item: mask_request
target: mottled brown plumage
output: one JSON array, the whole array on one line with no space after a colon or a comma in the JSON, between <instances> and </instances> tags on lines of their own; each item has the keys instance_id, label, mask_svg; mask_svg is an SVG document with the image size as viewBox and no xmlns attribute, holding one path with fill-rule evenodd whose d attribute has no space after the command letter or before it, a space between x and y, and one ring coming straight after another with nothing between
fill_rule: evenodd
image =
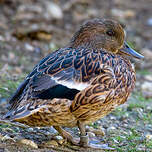
<instances>
[{"instance_id":1,"label":"mottled brown plumage","mask_svg":"<svg viewBox=\"0 0 152 152\"><path fill-rule=\"evenodd\" d=\"M125 36L124 31L120 24L113 20L97 19L93 19L83 24L73 37L67 47L59 49L55 52L51 53L37 64L33 70L26 78L20 86L10 101L10 111L6 114L5 118L27 124L30 126L54 126L59 132L63 136L73 143L77 144L73 137L59 127L64 126L71 127L78 126L80 130L80 140L79 144L82 146L89 146L84 126L89 123L97 120L105 116L118 106L126 101L135 85L135 72L129 60L124 56L129 55L139 58L142 58L142 56L129 48L127 44L124 41Z\"/></svg>"}]
</instances>

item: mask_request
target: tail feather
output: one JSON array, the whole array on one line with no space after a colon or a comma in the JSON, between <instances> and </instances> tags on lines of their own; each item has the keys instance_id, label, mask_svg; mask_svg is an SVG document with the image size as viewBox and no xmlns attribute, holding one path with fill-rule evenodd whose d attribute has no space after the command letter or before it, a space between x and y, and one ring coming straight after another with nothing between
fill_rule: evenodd
<instances>
[{"instance_id":1,"label":"tail feather","mask_svg":"<svg viewBox=\"0 0 152 152\"><path fill-rule=\"evenodd\" d=\"M15 93L14 94L10 99L9 101L9 105L8 109L10 110L14 109L14 106L15 108L18 104L20 100L19 100L23 92L23 91L28 83L29 81L29 79L25 79L19 86Z\"/></svg>"}]
</instances>

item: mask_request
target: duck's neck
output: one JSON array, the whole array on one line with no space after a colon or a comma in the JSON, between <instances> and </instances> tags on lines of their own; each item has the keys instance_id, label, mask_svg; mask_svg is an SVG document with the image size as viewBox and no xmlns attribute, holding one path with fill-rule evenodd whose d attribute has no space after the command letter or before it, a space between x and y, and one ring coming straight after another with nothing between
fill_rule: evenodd
<instances>
[{"instance_id":1,"label":"duck's neck","mask_svg":"<svg viewBox=\"0 0 152 152\"><path fill-rule=\"evenodd\" d=\"M75 40L71 40L69 44L70 47L74 48L78 48L82 47L85 48L98 49L100 48L99 44L97 45L95 41L95 40L90 41L92 40L84 40L86 39L82 40L77 39Z\"/></svg>"}]
</instances>

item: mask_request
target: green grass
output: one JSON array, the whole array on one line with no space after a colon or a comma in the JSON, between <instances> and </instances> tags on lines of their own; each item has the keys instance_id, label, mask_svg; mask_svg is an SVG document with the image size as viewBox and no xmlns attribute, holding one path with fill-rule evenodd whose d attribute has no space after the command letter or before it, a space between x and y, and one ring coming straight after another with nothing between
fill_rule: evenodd
<instances>
[{"instance_id":1,"label":"green grass","mask_svg":"<svg viewBox=\"0 0 152 152\"><path fill-rule=\"evenodd\" d=\"M127 128L123 127L107 136L106 134L105 137L105 141L111 142L110 143L109 147L110 146L115 148L117 152L142 152L144 151L149 152L152 148L152 139L147 139L144 135L142 128L139 132L139 130L141 123L143 126L142 125L143 129L145 124L145 126L152 123L152 110L147 111L146 107L151 105L151 103L152 99L148 99L144 98L141 92L135 92L133 93L131 98L130 98L127 106L118 107L118 108L110 114L114 116L120 118L125 116L127 120L134 119L134 125L130 124ZM0 93L1 97L0 98L8 98L16 89L25 76L24 74L15 79L5 73L0 76ZM98 123L97 122L93 123L92 123L88 126L92 126L94 128L98 128ZM4 124L5 125L0 125L0 129L8 128L11 126L7 126ZM142 109L141 114L142 112L142 117L138 117L138 114L140 109ZM133 113L137 113L137 117L133 118ZM149 72L145 71L141 73L147 74ZM138 145L141 145L141 150L139 149ZM121 124L121 120L119 120L120 122ZM10 69L8 70L11 70L11 66Z\"/></svg>"},{"instance_id":2,"label":"green grass","mask_svg":"<svg viewBox=\"0 0 152 152\"><path fill-rule=\"evenodd\" d=\"M94 123L90 123L89 126L94 128L97 129L98 127L98 125L95 121Z\"/></svg>"},{"instance_id":3,"label":"green grass","mask_svg":"<svg viewBox=\"0 0 152 152\"><path fill-rule=\"evenodd\" d=\"M152 139L147 141L146 142L146 147L152 149Z\"/></svg>"},{"instance_id":4,"label":"green grass","mask_svg":"<svg viewBox=\"0 0 152 152\"><path fill-rule=\"evenodd\" d=\"M143 97L141 92L134 92L129 100L127 108L126 106L119 107L114 111L112 113L114 116L119 117L126 117L127 120L135 120L134 125L131 124L127 129L122 128L118 131L115 131L115 134L110 135L109 139L108 139L116 150L118 152L141 152L145 151L146 152L150 152L151 149L152 151L152 139L147 140L144 134L144 133L146 130L146 128L144 126L152 124L152 110L147 111L147 107L151 105L152 100L151 98L147 99ZM137 117L134 117L132 113L137 114ZM137 146L141 145L141 149ZM141 112L141 116L139 118L139 116ZM125 134L122 132L126 132ZM142 127L141 129L139 128Z\"/></svg>"},{"instance_id":5,"label":"green grass","mask_svg":"<svg viewBox=\"0 0 152 152\"><path fill-rule=\"evenodd\" d=\"M136 99L136 103L140 105L141 104L145 102L148 103L148 102L152 102L152 98L150 98L146 99L139 90L137 93L137 91L133 93L132 96L135 101Z\"/></svg>"},{"instance_id":6,"label":"green grass","mask_svg":"<svg viewBox=\"0 0 152 152\"><path fill-rule=\"evenodd\" d=\"M148 71L150 70L144 69L146 70L139 70L135 72L138 74L143 75L143 76L152 74L152 72Z\"/></svg>"},{"instance_id":7,"label":"green grass","mask_svg":"<svg viewBox=\"0 0 152 152\"><path fill-rule=\"evenodd\" d=\"M129 152L136 152L141 150L137 150L137 146L140 144L144 145L143 146L143 149L150 148L151 144L150 142L146 143L146 140L141 140L141 138L142 138L140 133L136 131L136 128L131 128L130 131L130 135L129 133L127 134L116 135L115 137L110 138L110 139L112 142L114 146L112 147L115 148L117 152L124 152L122 151ZM117 140L117 144L116 142Z\"/></svg>"},{"instance_id":8,"label":"green grass","mask_svg":"<svg viewBox=\"0 0 152 152\"><path fill-rule=\"evenodd\" d=\"M1 75L0 80L0 97L2 98L6 98L10 97L10 96L17 88L20 83L23 79L24 76L18 78L14 80L13 77L12 79L10 75L9 78L6 74L2 74L4 75Z\"/></svg>"}]
</instances>

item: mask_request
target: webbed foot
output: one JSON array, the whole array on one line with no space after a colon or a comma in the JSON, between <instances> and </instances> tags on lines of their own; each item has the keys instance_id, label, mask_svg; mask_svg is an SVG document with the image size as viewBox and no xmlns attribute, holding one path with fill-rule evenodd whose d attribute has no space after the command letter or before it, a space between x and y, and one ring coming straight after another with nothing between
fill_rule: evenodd
<instances>
[{"instance_id":1,"label":"webbed foot","mask_svg":"<svg viewBox=\"0 0 152 152\"><path fill-rule=\"evenodd\" d=\"M80 143L79 143L81 147L83 147L95 149L109 150L116 150L114 148L110 147L106 144L99 144L92 141L89 142L89 138L87 134L86 136L81 136L80 139Z\"/></svg>"},{"instance_id":2,"label":"webbed foot","mask_svg":"<svg viewBox=\"0 0 152 152\"><path fill-rule=\"evenodd\" d=\"M81 141L77 138L72 137L72 135L60 127L58 126L53 126L61 135L62 137L66 139L66 140L74 145L80 146L79 145L79 141Z\"/></svg>"}]
</instances>

